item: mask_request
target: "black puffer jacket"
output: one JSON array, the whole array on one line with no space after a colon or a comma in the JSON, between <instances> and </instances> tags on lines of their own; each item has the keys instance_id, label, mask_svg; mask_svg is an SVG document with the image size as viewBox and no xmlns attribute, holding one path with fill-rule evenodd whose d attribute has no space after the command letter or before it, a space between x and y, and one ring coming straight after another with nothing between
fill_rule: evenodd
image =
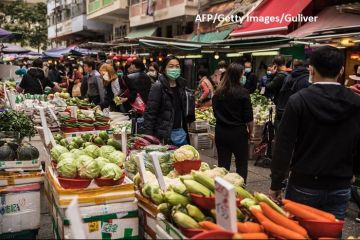
<instances>
[{"instance_id":1,"label":"black puffer jacket","mask_svg":"<svg viewBox=\"0 0 360 240\"><path fill-rule=\"evenodd\" d=\"M170 135L173 128L174 120L173 94L170 87L169 83L166 77L162 75L159 76L159 81L154 84L151 89L148 100L146 111L144 117L144 123L145 133L157 137L165 143L170 143ZM180 95L183 113L183 116L186 116L186 119L183 119L183 123L184 129L187 133L187 123L195 121L195 100L193 95L186 87L187 83L186 80L180 77L176 80Z\"/></svg>"}]
</instances>

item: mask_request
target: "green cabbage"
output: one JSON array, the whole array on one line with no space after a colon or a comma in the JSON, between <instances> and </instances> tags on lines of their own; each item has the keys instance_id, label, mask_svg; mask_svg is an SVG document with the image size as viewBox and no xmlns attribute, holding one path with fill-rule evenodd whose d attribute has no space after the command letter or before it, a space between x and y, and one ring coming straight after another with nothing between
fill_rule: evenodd
<instances>
[{"instance_id":1,"label":"green cabbage","mask_svg":"<svg viewBox=\"0 0 360 240\"><path fill-rule=\"evenodd\" d=\"M239 187L243 187L244 183L244 179L239 174L235 173L227 173L224 177L223 175L223 179L226 180L231 183L235 186Z\"/></svg>"},{"instance_id":2,"label":"green cabbage","mask_svg":"<svg viewBox=\"0 0 360 240\"><path fill-rule=\"evenodd\" d=\"M77 149L72 149L70 152L74 154L74 158L76 159L80 156L82 155L86 155L86 153L84 153L84 151Z\"/></svg>"},{"instance_id":3,"label":"green cabbage","mask_svg":"<svg viewBox=\"0 0 360 240\"><path fill-rule=\"evenodd\" d=\"M60 161L57 165L57 171L60 177L69 178L75 178L77 175L77 167L75 162L73 158L64 158L64 159Z\"/></svg>"},{"instance_id":4,"label":"green cabbage","mask_svg":"<svg viewBox=\"0 0 360 240\"><path fill-rule=\"evenodd\" d=\"M94 145L90 145L88 146L84 149L84 152L89 156L93 158L96 158L100 156L100 148L98 146Z\"/></svg>"},{"instance_id":5,"label":"green cabbage","mask_svg":"<svg viewBox=\"0 0 360 240\"><path fill-rule=\"evenodd\" d=\"M97 163L100 169L101 169L103 168L105 164L109 163L111 162L107 159L103 157L99 157L94 160L97 162Z\"/></svg>"},{"instance_id":6,"label":"green cabbage","mask_svg":"<svg viewBox=\"0 0 360 240\"><path fill-rule=\"evenodd\" d=\"M70 158L74 159L74 154L70 152L64 152L66 153L62 153L58 159L58 162L60 162L64 159L66 158Z\"/></svg>"},{"instance_id":7,"label":"green cabbage","mask_svg":"<svg viewBox=\"0 0 360 240\"><path fill-rule=\"evenodd\" d=\"M90 179L98 177L100 170L98 165L96 161L92 157L84 155L81 155L77 160L77 165L79 176L82 178L86 178Z\"/></svg>"},{"instance_id":8,"label":"green cabbage","mask_svg":"<svg viewBox=\"0 0 360 240\"><path fill-rule=\"evenodd\" d=\"M68 152L68 149L67 148L60 145L56 145L56 146L52 148L50 152L51 152L51 156L57 163L58 161L58 160L61 154L64 153Z\"/></svg>"},{"instance_id":9,"label":"green cabbage","mask_svg":"<svg viewBox=\"0 0 360 240\"><path fill-rule=\"evenodd\" d=\"M115 151L111 153L110 153L107 159L110 160L111 163L114 163L118 165L119 166L123 166L124 161L125 163L126 156L123 152L119 151Z\"/></svg>"},{"instance_id":10,"label":"green cabbage","mask_svg":"<svg viewBox=\"0 0 360 240\"><path fill-rule=\"evenodd\" d=\"M100 147L100 157L107 158L109 158L110 154L115 151L117 150L112 146L105 145L105 146Z\"/></svg>"},{"instance_id":11,"label":"green cabbage","mask_svg":"<svg viewBox=\"0 0 360 240\"><path fill-rule=\"evenodd\" d=\"M180 149L175 150L174 155L175 161L196 160L199 160L200 158L200 156L198 152L195 148L190 145L185 145L179 148Z\"/></svg>"},{"instance_id":12,"label":"green cabbage","mask_svg":"<svg viewBox=\"0 0 360 240\"><path fill-rule=\"evenodd\" d=\"M101 177L106 178L110 178L114 180L119 180L123 173L123 170L116 164L112 163L108 163L106 164L105 164L103 168L102 168L100 173Z\"/></svg>"}]
</instances>

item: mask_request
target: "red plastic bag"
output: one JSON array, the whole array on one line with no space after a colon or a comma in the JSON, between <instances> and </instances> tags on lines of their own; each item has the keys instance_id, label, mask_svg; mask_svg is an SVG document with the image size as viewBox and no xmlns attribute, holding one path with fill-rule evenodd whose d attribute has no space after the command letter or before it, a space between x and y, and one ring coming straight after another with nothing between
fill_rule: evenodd
<instances>
[{"instance_id":1,"label":"red plastic bag","mask_svg":"<svg viewBox=\"0 0 360 240\"><path fill-rule=\"evenodd\" d=\"M134 102L129 104L139 113L142 114L144 114L146 107L145 103L144 102L139 93L137 93L137 96Z\"/></svg>"}]
</instances>

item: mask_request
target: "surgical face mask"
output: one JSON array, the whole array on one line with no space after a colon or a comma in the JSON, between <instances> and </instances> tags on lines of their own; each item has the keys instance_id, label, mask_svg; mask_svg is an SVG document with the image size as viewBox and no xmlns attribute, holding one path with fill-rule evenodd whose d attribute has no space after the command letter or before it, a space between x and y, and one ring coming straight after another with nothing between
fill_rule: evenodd
<instances>
[{"instance_id":1,"label":"surgical face mask","mask_svg":"<svg viewBox=\"0 0 360 240\"><path fill-rule=\"evenodd\" d=\"M106 73L103 75L103 79L106 81L110 81L110 78L108 73Z\"/></svg>"},{"instance_id":2,"label":"surgical face mask","mask_svg":"<svg viewBox=\"0 0 360 240\"><path fill-rule=\"evenodd\" d=\"M244 86L246 82L246 78L243 74L241 81L240 82L242 86Z\"/></svg>"},{"instance_id":3,"label":"surgical face mask","mask_svg":"<svg viewBox=\"0 0 360 240\"><path fill-rule=\"evenodd\" d=\"M250 73L252 69L250 68L245 68L245 73Z\"/></svg>"},{"instance_id":4,"label":"surgical face mask","mask_svg":"<svg viewBox=\"0 0 360 240\"><path fill-rule=\"evenodd\" d=\"M311 74L309 76L309 81L308 79L309 83L313 83L313 78Z\"/></svg>"},{"instance_id":5,"label":"surgical face mask","mask_svg":"<svg viewBox=\"0 0 360 240\"><path fill-rule=\"evenodd\" d=\"M175 80L180 77L181 73L181 69L180 68L176 68L170 69L172 68L167 68L166 71L166 76L170 78L171 79Z\"/></svg>"},{"instance_id":6,"label":"surgical face mask","mask_svg":"<svg viewBox=\"0 0 360 240\"><path fill-rule=\"evenodd\" d=\"M226 69L225 68L221 68L218 70L222 73L226 71Z\"/></svg>"},{"instance_id":7,"label":"surgical face mask","mask_svg":"<svg viewBox=\"0 0 360 240\"><path fill-rule=\"evenodd\" d=\"M148 76L153 77L157 77L157 75L156 71L150 71L146 74L148 74Z\"/></svg>"},{"instance_id":8,"label":"surgical face mask","mask_svg":"<svg viewBox=\"0 0 360 240\"><path fill-rule=\"evenodd\" d=\"M123 77L123 72L117 72L117 76L119 77Z\"/></svg>"},{"instance_id":9,"label":"surgical face mask","mask_svg":"<svg viewBox=\"0 0 360 240\"><path fill-rule=\"evenodd\" d=\"M267 71L266 73L269 77L272 73L271 71Z\"/></svg>"}]
</instances>

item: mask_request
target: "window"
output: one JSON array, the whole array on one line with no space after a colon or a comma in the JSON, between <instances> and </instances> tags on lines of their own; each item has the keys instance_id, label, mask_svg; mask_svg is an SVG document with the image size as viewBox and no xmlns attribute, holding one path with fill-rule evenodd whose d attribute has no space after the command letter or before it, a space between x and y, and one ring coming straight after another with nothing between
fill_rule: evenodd
<instances>
[{"instance_id":1,"label":"window","mask_svg":"<svg viewBox=\"0 0 360 240\"><path fill-rule=\"evenodd\" d=\"M162 37L162 28L160 27L158 27L156 31L156 36L158 37Z\"/></svg>"},{"instance_id":2,"label":"window","mask_svg":"<svg viewBox=\"0 0 360 240\"><path fill-rule=\"evenodd\" d=\"M187 22L185 32L185 34L191 34L194 30L194 23L192 22Z\"/></svg>"},{"instance_id":3,"label":"window","mask_svg":"<svg viewBox=\"0 0 360 240\"><path fill-rule=\"evenodd\" d=\"M122 38L126 37L127 33L127 29L126 25L124 25L122 26L116 27L115 30L115 39Z\"/></svg>"},{"instance_id":4,"label":"window","mask_svg":"<svg viewBox=\"0 0 360 240\"><path fill-rule=\"evenodd\" d=\"M173 37L172 30L172 25L170 25L166 27L166 37L171 38Z\"/></svg>"}]
</instances>

